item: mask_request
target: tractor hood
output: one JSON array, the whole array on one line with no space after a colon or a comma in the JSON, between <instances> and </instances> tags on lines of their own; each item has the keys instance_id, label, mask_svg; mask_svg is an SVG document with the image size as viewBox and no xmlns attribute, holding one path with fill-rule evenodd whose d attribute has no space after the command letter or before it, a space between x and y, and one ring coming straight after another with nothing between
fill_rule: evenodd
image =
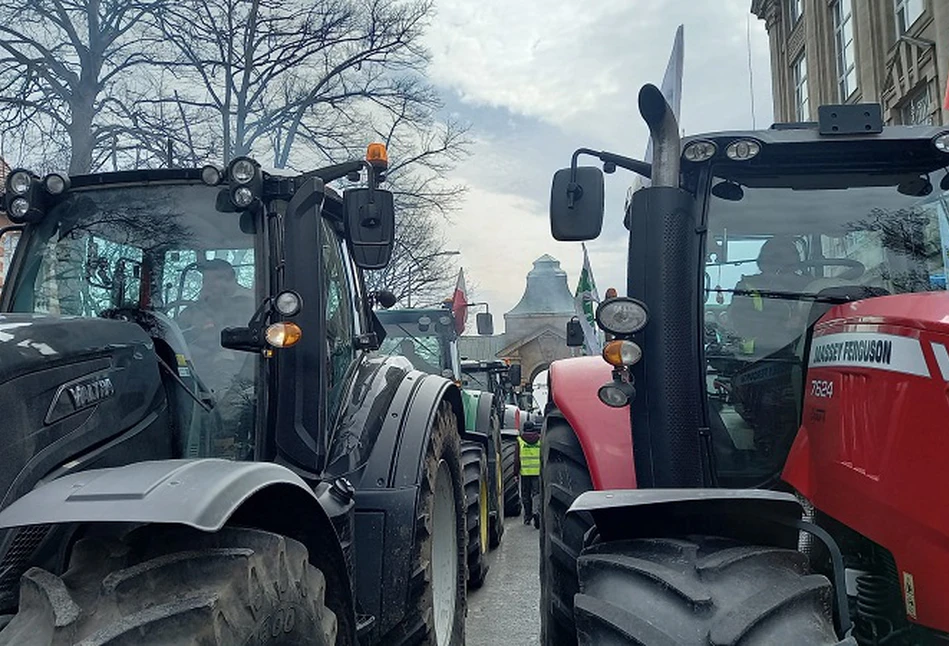
<instances>
[{"instance_id":1,"label":"tractor hood","mask_svg":"<svg viewBox=\"0 0 949 646\"><path fill-rule=\"evenodd\" d=\"M36 487L41 481L82 470L170 456L172 441L158 367L151 340L139 327L131 323L98 319L45 317L29 314L0 314L0 442L0 510ZM17 599L19 579L37 550L50 550L41 546L51 527L47 524L39 527L0 531L0 609L10 608Z\"/></svg>"},{"instance_id":2,"label":"tractor hood","mask_svg":"<svg viewBox=\"0 0 949 646\"><path fill-rule=\"evenodd\" d=\"M0 316L0 410L4 411L0 429L4 449L0 454L0 509L34 487L38 480L68 462L74 462L94 447L141 422L160 404L160 379L152 342L138 326L129 323L99 319L61 318L14 314Z\"/></svg>"}]
</instances>

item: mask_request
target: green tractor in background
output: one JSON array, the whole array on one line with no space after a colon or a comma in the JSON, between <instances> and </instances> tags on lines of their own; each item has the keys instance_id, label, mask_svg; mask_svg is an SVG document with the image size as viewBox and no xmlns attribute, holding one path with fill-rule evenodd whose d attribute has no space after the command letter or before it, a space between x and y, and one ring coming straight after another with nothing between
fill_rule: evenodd
<instances>
[{"instance_id":1,"label":"green tractor in background","mask_svg":"<svg viewBox=\"0 0 949 646\"><path fill-rule=\"evenodd\" d=\"M502 472L502 427L505 421L504 401L496 400L494 393L478 390L462 389L465 418L465 428L462 445L462 462L467 513L469 587L476 588L482 586L487 573L486 551L500 546L504 529L504 502L507 485ZM416 369L448 378L461 386L463 381L454 313L447 307L378 310L376 314L387 332L378 353L385 355L399 355L408 359Z\"/></svg>"},{"instance_id":2,"label":"green tractor in background","mask_svg":"<svg viewBox=\"0 0 949 646\"><path fill-rule=\"evenodd\" d=\"M500 360L483 361L462 359L461 368L464 378L462 385L482 389L493 394L494 401L502 420L502 454L501 458L504 508L504 515L508 517L521 515L519 452L518 438L524 423L531 418L531 412L522 409L515 388L521 381L520 364L510 365Z\"/></svg>"}]
</instances>

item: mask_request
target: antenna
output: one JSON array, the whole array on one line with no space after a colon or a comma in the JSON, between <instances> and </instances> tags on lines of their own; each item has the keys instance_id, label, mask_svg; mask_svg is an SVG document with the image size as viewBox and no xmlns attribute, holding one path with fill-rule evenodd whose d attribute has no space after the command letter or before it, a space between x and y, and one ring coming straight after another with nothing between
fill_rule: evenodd
<instances>
[{"instance_id":1,"label":"antenna","mask_svg":"<svg viewBox=\"0 0 949 646\"><path fill-rule=\"evenodd\" d=\"M750 11L746 15L746 33L747 55L748 62L749 84L751 106L752 130L756 129L755 102L752 56L751 38L750 31Z\"/></svg>"}]
</instances>

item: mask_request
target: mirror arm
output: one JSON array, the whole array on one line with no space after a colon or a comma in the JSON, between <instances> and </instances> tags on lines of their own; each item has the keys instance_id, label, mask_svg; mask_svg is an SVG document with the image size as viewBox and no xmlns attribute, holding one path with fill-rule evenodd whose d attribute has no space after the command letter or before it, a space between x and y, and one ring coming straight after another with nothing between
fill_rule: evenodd
<instances>
[{"instance_id":1,"label":"mirror arm","mask_svg":"<svg viewBox=\"0 0 949 646\"><path fill-rule=\"evenodd\" d=\"M346 162L307 172L302 174L300 179L303 180L313 177L321 179L326 184L345 177L351 173L361 171L366 163L368 163L362 160Z\"/></svg>"},{"instance_id":2,"label":"mirror arm","mask_svg":"<svg viewBox=\"0 0 949 646\"><path fill-rule=\"evenodd\" d=\"M604 165L604 173L614 173L617 166L647 178L651 178L652 172L652 164L606 151L598 151L587 148L580 148L575 150L571 158L570 175L570 181L567 188L567 207L573 209L575 202L582 198L582 188L576 182L579 155L585 154L598 158Z\"/></svg>"}]
</instances>

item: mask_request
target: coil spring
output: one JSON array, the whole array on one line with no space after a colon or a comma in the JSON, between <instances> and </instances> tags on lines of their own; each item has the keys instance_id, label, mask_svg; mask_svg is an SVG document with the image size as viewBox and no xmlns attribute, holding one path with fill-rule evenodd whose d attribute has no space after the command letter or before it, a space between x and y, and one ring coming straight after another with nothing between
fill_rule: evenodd
<instances>
[{"instance_id":1,"label":"coil spring","mask_svg":"<svg viewBox=\"0 0 949 646\"><path fill-rule=\"evenodd\" d=\"M900 606L899 590L894 590L895 575L891 579L890 572L881 575L875 574L862 575L856 578L856 617L854 634L861 646L875 646L882 643L898 629L893 620L895 612L899 612Z\"/></svg>"}]
</instances>

